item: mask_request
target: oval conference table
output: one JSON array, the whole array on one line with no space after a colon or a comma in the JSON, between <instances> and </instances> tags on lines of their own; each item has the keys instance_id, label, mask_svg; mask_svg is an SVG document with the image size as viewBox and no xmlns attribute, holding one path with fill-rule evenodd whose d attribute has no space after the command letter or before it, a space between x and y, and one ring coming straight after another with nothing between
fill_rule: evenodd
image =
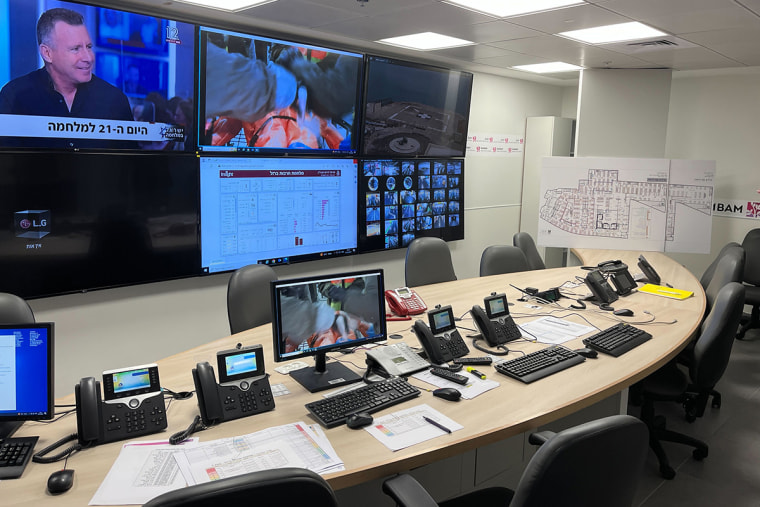
<instances>
[{"instance_id":1,"label":"oval conference table","mask_svg":"<svg viewBox=\"0 0 760 507\"><path fill-rule=\"evenodd\" d=\"M662 254L649 252L644 254L663 279L676 288L692 291L694 295L682 301L636 291L612 305L617 308L630 308L635 316L619 318L588 303L586 310L559 311L553 314L579 324L591 323L603 329L623 320L652 333L654 338L617 358L603 355L527 385L495 372L492 366L478 366L479 370L501 385L473 399L455 403L439 399L424 389L419 397L374 414L375 418L423 402L463 425L464 429L392 453L368 433L341 426L324 431L344 464L345 470L324 476L336 491L450 458L532 430L620 393L673 358L694 335L705 308L705 295L698 281L686 268ZM275 398L276 408L269 412L220 424L195 435L203 441L245 434L297 421L316 424L303 405L321 398L323 393L310 393L286 375L274 371L271 325L262 326L157 361L162 386L175 391L194 390L191 369L200 361L215 363L216 352L242 345L262 344L271 384L283 384L291 393ZM517 301L522 294L512 287L535 287L543 290L575 281L589 273L577 267L566 267L453 281L415 288L428 306L452 305L455 317L465 315L458 324L464 337L474 326L467 313L475 303L483 306L483 298L493 293L506 293L514 319L520 324L534 319L528 315L538 315L576 302L562 297L557 304L528 309L527 303ZM73 489L55 497L46 491L47 477L63 464L29 464L21 479L1 481L2 504L21 506L86 506L116 459L123 441L86 449L70 457L67 466L76 470ZM75 416L70 415L49 425L27 421L15 435L39 435L38 451L66 435L76 432ZM195 398L171 402L167 411L169 428L162 433L145 436L141 440L165 439L187 427L199 410ZM603 261L619 259L628 264L631 273L639 273L636 263L640 251L574 250L582 264L594 266ZM388 332L399 334L411 347L420 347L408 321L388 321ZM364 351L351 354L330 353L328 361L338 358L361 374L365 365ZM508 343L510 348L528 353L548 345L522 341ZM571 348L582 348L581 336L565 344ZM59 404L73 404L73 394L55 401ZM420 388L433 387L413 378L409 381ZM470 356L481 356L485 353L470 348ZM589 293L583 284L574 293ZM518 356L512 352L506 359Z\"/></svg>"}]
</instances>

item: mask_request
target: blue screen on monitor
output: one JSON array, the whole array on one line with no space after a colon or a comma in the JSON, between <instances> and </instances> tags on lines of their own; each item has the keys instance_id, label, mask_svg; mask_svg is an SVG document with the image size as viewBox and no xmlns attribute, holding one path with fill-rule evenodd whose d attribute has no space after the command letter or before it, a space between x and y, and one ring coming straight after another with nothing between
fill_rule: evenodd
<instances>
[{"instance_id":1,"label":"blue screen on monitor","mask_svg":"<svg viewBox=\"0 0 760 507\"><path fill-rule=\"evenodd\" d=\"M302 159L280 158L200 157L201 223L201 263L203 271L210 273L234 270L250 264L284 264L355 253L357 245L357 162L352 159Z\"/></svg>"},{"instance_id":2,"label":"blue screen on monitor","mask_svg":"<svg viewBox=\"0 0 760 507\"><path fill-rule=\"evenodd\" d=\"M53 385L52 381L53 369L53 347L52 324L35 324L14 326L4 325L0 326L0 423L4 420L44 419L52 418Z\"/></svg>"},{"instance_id":3,"label":"blue screen on monitor","mask_svg":"<svg viewBox=\"0 0 760 507\"><path fill-rule=\"evenodd\" d=\"M3 0L0 5L8 15L0 15L0 123L0 147L12 148L92 149L97 150L121 149L142 151L195 149L194 105L195 89L195 25L124 11L69 2L48 0ZM55 30L48 35L50 44L37 44L37 21L50 15L54 9L65 9L67 22L53 17L53 27L68 26L74 33L77 43L88 49L78 51L75 64L77 73L57 72L60 55L50 59L49 47L59 48L70 42ZM68 85L76 88L73 98L65 98L56 91Z\"/></svg>"}]
</instances>

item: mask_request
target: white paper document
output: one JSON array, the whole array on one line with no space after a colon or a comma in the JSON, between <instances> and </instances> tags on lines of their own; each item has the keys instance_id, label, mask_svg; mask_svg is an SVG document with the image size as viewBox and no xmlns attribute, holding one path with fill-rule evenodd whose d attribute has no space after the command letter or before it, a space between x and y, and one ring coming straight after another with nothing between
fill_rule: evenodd
<instances>
[{"instance_id":1,"label":"white paper document","mask_svg":"<svg viewBox=\"0 0 760 507\"><path fill-rule=\"evenodd\" d=\"M526 332L536 338L539 343L550 344L560 344L596 330L592 327L575 323L570 321L553 317L543 317L527 323L521 324L521 328Z\"/></svg>"},{"instance_id":2,"label":"white paper document","mask_svg":"<svg viewBox=\"0 0 760 507\"><path fill-rule=\"evenodd\" d=\"M106 477L90 501L88 505L102 505L143 504L160 494L184 487L187 483L174 458L175 453L180 452L196 443L198 439L192 439L180 445L171 445L166 441L147 441L125 443Z\"/></svg>"},{"instance_id":3,"label":"white paper document","mask_svg":"<svg viewBox=\"0 0 760 507\"><path fill-rule=\"evenodd\" d=\"M483 393L499 386L499 382L489 379L482 380L463 370L459 373L469 378L469 382L464 386L438 376L432 374L428 369L414 374L414 378L421 380L438 388L449 387L459 390L462 394L462 398L467 399L471 399Z\"/></svg>"},{"instance_id":4,"label":"white paper document","mask_svg":"<svg viewBox=\"0 0 760 507\"><path fill-rule=\"evenodd\" d=\"M364 429L371 434L392 451L396 451L434 438L448 435L464 427L426 404L422 404L414 407L383 416L374 420L374 422Z\"/></svg>"},{"instance_id":5,"label":"white paper document","mask_svg":"<svg viewBox=\"0 0 760 507\"><path fill-rule=\"evenodd\" d=\"M320 474L330 473L344 469L343 462L337 455L321 428L309 426L302 422L275 427L246 435L200 443L192 448L188 448L175 456L180 468L190 474L193 483L197 484L256 471L287 467L295 467L306 468Z\"/></svg>"}]
</instances>

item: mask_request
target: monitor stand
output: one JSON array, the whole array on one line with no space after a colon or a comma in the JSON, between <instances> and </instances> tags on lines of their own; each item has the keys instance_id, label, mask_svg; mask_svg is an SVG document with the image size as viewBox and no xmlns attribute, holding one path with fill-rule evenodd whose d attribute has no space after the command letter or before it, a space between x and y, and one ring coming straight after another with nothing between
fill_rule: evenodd
<instances>
[{"instance_id":1,"label":"monitor stand","mask_svg":"<svg viewBox=\"0 0 760 507\"><path fill-rule=\"evenodd\" d=\"M360 381L362 377L350 369L342 364L334 361L326 365L326 352L316 353L315 359L316 363L314 367L308 367L290 372L291 377L312 393Z\"/></svg>"},{"instance_id":2,"label":"monitor stand","mask_svg":"<svg viewBox=\"0 0 760 507\"><path fill-rule=\"evenodd\" d=\"M6 438L10 437L20 428L24 421L11 421L9 422L0 422L0 441Z\"/></svg>"}]
</instances>

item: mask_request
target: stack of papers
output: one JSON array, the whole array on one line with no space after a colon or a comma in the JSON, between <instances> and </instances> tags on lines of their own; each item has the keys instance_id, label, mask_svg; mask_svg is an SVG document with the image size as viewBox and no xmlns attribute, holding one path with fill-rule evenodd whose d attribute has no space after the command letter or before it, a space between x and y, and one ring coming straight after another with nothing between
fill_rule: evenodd
<instances>
[{"instance_id":1,"label":"stack of papers","mask_svg":"<svg viewBox=\"0 0 760 507\"><path fill-rule=\"evenodd\" d=\"M174 447L166 442L137 442L125 444L110 471L89 504L100 505L143 504L160 494L187 486L261 470L289 467L307 468L321 475L343 470L344 465L320 427L299 422L272 428L241 436L200 443L196 441Z\"/></svg>"}]
</instances>

